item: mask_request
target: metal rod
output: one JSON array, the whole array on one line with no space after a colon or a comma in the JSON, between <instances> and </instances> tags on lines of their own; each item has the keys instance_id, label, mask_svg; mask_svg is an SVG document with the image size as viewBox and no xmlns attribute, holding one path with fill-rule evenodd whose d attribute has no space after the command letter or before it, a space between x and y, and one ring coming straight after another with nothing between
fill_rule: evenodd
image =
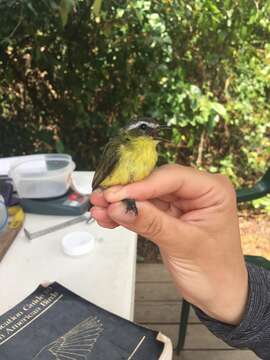
<instances>
[{"instance_id":1,"label":"metal rod","mask_svg":"<svg viewBox=\"0 0 270 360\"><path fill-rule=\"evenodd\" d=\"M90 213L86 213L70 220L60 223L44 229L34 232L30 232L25 228L24 227L24 232L27 239L31 240L62 229L75 224L85 221L88 223L90 223L94 221L91 217Z\"/></svg>"}]
</instances>

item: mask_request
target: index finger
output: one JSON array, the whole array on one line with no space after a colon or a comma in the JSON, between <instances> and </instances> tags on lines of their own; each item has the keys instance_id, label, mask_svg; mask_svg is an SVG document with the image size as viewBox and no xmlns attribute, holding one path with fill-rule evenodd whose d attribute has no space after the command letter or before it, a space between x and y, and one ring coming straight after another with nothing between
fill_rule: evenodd
<instances>
[{"instance_id":1,"label":"index finger","mask_svg":"<svg viewBox=\"0 0 270 360\"><path fill-rule=\"evenodd\" d=\"M209 174L190 167L178 165L164 165L151 173L148 177L141 181L127 185L119 189L109 189L104 192L105 199L109 202L114 202L122 200L126 198L131 198L142 201L144 200L156 198L170 194L173 194L180 198L190 200L197 199L206 194L213 189L213 187L219 183L215 175Z\"/></svg>"}]
</instances>

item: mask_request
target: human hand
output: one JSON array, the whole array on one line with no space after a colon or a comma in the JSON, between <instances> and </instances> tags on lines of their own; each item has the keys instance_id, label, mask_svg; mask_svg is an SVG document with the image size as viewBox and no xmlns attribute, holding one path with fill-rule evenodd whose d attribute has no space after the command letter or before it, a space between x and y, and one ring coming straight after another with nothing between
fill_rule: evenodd
<instances>
[{"instance_id":1,"label":"human hand","mask_svg":"<svg viewBox=\"0 0 270 360\"><path fill-rule=\"evenodd\" d=\"M114 187L102 192L95 192L91 195L92 215L101 226L111 228L121 225L153 241L159 246L164 263L171 273L177 287L180 291L184 298L212 317L223 322L236 325L240 322L244 312L248 294L248 276L241 248L235 192L231 184L227 178L221 175L215 175L178 165L166 165L157 169L145 180L122 187ZM138 216L126 211L125 205L120 201L126 198L132 198L136 200L138 211Z\"/></svg>"}]
</instances>

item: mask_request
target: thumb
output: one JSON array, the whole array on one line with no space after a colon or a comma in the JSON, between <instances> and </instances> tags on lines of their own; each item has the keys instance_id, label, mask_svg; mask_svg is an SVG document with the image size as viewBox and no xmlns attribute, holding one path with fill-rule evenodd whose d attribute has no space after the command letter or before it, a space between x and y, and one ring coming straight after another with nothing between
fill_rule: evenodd
<instances>
[{"instance_id":1,"label":"thumb","mask_svg":"<svg viewBox=\"0 0 270 360\"><path fill-rule=\"evenodd\" d=\"M158 245L163 245L170 244L171 247L177 238L178 245L181 239L185 239L188 234L187 224L178 219L168 215L156 207L148 201L137 201L136 203L138 211L138 215L136 215L132 212L127 212L125 204L123 202L119 202L111 204L108 209L108 214L111 218L114 221L118 224L147 238L150 239Z\"/></svg>"}]
</instances>

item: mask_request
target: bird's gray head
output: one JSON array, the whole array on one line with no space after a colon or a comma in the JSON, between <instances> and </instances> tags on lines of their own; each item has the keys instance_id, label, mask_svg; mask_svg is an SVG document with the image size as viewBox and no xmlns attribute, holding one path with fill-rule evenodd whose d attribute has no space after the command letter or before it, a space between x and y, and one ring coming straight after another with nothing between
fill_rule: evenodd
<instances>
[{"instance_id":1,"label":"bird's gray head","mask_svg":"<svg viewBox=\"0 0 270 360\"><path fill-rule=\"evenodd\" d=\"M155 136L161 127L157 122L155 119L143 117L144 118L138 118L134 120L125 127L125 132L127 132L135 136Z\"/></svg>"}]
</instances>

